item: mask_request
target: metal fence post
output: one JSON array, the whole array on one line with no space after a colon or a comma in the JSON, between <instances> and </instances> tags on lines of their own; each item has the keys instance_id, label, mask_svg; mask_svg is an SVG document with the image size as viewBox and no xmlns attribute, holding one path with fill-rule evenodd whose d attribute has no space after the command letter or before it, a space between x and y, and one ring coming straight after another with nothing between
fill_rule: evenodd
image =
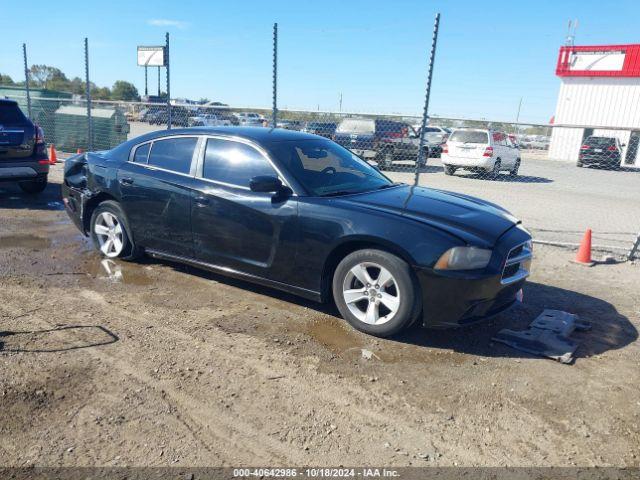
<instances>
[{"instance_id":1,"label":"metal fence post","mask_svg":"<svg viewBox=\"0 0 640 480\"><path fill-rule=\"evenodd\" d=\"M93 148L93 126L91 112L91 91L89 75L89 58L88 39L86 36L84 41L85 53L85 76L86 90L87 112L87 130L88 134L87 143L87 149L92 152Z\"/></svg>"},{"instance_id":2,"label":"metal fence post","mask_svg":"<svg viewBox=\"0 0 640 480\"><path fill-rule=\"evenodd\" d=\"M31 98L30 98L29 75L27 56L26 44L23 42L23 57L24 65L25 81L25 85L27 101L27 105L28 117L32 120Z\"/></svg>"},{"instance_id":3,"label":"metal fence post","mask_svg":"<svg viewBox=\"0 0 640 480\"><path fill-rule=\"evenodd\" d=\"M429 58L427 83L426 90L425 100L422 119L419 145L418 156L416 163L414 184L418 186L420 173L420 166L427 162L424 157L424 150L425 132L428 119L428 112L432 79L436 48L440 17L440 13L437 13L435 19L433 31L432 42Z\"/></svg>"},{"instance_id":4,"label":"metal fence post","mask_svg":"<svg viewBox=\"0 0 640 480\"><path fill-rule=\"evenodd\" d=\"M167 120L167 129L171 129L172 125L172 112L170 100L170 62L169 39L169 34L167 31L166 34L165 58L166 66L166 77L167 111L168 115Z\"/></svg>"},{"instance_id":5,"label":"metal fence post","mask_svg":"<svg viewBox=\"0 0 640 480\"><path fill-rule=\"evenodd\" d=\"M634 244L631 249L628 255L628 260L633 260L636 256L636 255L640 250L640 233L639 233L636 239Z\"/></svg>"},{"instance_id":6,"label":"metal fence post","mask_svg":"<svg viewBox=\"0 0 640 480\"><path fill-rule=\"evenodd\" d=\"M276 128L277 124L277 59L278 37L278 24L274 22L273 29L273 73L272 98L273 102L272 111L272 128Z\"/></svg>"}]
</instances>

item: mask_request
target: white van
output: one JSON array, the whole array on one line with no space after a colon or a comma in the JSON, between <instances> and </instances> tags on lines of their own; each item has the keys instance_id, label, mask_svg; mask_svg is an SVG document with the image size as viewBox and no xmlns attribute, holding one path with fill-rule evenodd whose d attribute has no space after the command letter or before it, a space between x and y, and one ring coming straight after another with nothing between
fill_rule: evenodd
<instances>
[{"instance_id":1,"label":"white van","mask_svg":"<svg viewBox=\"0 0 640 480\"><path fill-rule=\"evenodd\" d=\"M510 175L517 176L521 161L519 146L503 132L478 129L456 129L451 134L443 148L441 159L446 175L453 175L458 168L487 174L487 178L496 179L501 171L508 171Z\"/></svg>"}]
</instances>

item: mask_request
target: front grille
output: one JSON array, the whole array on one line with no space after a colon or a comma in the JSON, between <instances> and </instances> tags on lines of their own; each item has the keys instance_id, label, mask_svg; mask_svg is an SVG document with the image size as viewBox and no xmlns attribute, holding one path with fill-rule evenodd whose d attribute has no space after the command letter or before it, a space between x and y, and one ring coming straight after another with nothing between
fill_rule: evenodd
<instances>
[{"instance_id":1,"label":"front grille","mask_svg":"<svg viewBox=\"0 0 640 480\"><path fill-rule=\"evenodd\" d=\"M529 275L529 267L532 256L531 246L530 242L526 242L511 249L506 259L502 274L501 283L504 284L508 284L516 282L525 278Z\"/></svg>"}]
</instances>

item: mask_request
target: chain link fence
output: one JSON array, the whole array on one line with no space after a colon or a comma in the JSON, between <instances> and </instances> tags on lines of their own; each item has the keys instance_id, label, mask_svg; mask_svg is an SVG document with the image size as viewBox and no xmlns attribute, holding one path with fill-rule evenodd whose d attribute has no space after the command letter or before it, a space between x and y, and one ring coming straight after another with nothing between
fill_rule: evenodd
<instances>
[{"instance_id":1,"label":"chain link fence","mask_svg":"<svg viewBox=\"0 0 640 480\"><path fill-rule=\"evenodd\" d=\"M395 181L440 189L483 198L502 206L524 221L538 242L576 247L586 229L592 228L594 249L627 256L636 242L640 223L640 156L638 151L640 130L602 126L537 125L492 122L472 119L431 118L425 130L423 156L419 156L421 120L419 116L290 110L278 110L277 127L320 135L333 140L378 168ZM153 131L167 128L168 106L164 103L94 101L92 107L92 141L94 150L109 149L128 139ZM45 131L45 140L60 152L74 153L88 148L88 121L86 103L82 98L32 98L32 117ZM171 104L173 128L204 126L272 127L272 108L239 108L222 105L201 105L195 104ZM26 110L26 96L15 96L21 107Z\"/></svg>"}]
</instances>

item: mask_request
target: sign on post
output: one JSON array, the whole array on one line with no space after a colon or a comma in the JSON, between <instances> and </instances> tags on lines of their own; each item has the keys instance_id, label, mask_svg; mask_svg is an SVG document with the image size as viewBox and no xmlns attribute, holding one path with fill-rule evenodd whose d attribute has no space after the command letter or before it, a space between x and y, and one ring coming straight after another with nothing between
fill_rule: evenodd
<instances>
[{"instance_id":1,"label":"sign on post","mask_svg":"<svg viewBox=\"0 0 640 480\"><path fill-rule=\"evenodd\" d=\"M137 62L139 66L166 66L165 46L137 46Z\"/></svg>"}]
</instances>

